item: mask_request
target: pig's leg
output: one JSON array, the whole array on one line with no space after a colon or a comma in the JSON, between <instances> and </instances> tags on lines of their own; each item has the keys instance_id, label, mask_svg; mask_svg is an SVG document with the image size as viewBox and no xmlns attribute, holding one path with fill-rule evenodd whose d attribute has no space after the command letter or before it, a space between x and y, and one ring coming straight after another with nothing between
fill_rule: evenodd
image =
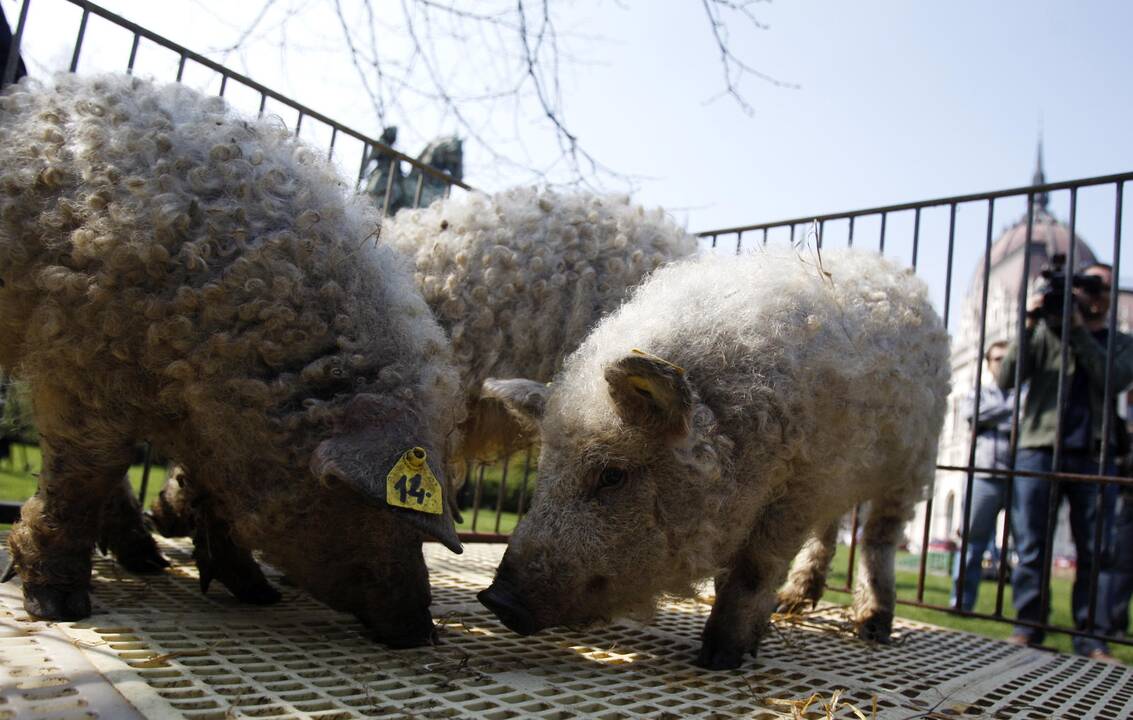
<instances>
[{"instance_id":1,"label":"pig's leg","mask_svg":"<svg viewBox=\"0 0 1133 720\"><path fill-rule=\"evenodd\" d=\"M868 641L888 642L891 633L896 597L895 574L895 557L897 544L901 540L905 526L913 515L913 502L903 498L881 498L873 500L862 534L860 558L855 584L852 612L860 637Z\"/></svg>"},{"instance_id":2,"label":"pig's leg","mask_svg":"<svg viewBox=\"0 0 1133 720\"><path fill-rule=\"evenodd\" d=\"M110 491L103 507L99 547L103 553L110 552L121 566L132 572L142 573L159 571L169 566L168 561L161 555L153 538L144 526L140 503L134 494L127 477L123 476Z\"/></svg>"},{"instance_id":3,"label":"pig's leg","mask_svg":"<svg viewBox=\"0 0 1133 720\"><path fill-rule=\"evenodd\" d=\"M22 579L25 611L36 617L55 620L80 619L90 615L91 605L89 592L92 550L97 536L104 501L115 489L129 466L132 454L132 442L122 439L112 443L106 436L107 428L76 428L68 422L66 435L53 433L53 423L36 418L40 428L43 463L36 494L23 505L20 520L13 528L8 540L13 564ZM93 437L101 440L97 447L93 443ZM73 414L65 422L74 420Z\"/></svg>"},{"instance_id":4,"label":"pig's leg","mask_svg":"<svg viewBox=\"0 0 1133 720\"><path fill-rule=\"evenodd\" d=\"M206 493L195 489L190 491L192 498L192 515L191 522L194 546L193 556L198 566L200 587L203 594L214 579L220 582L239 600L247 603L263 605L272 604L280 600L281 594L272 587L249 551L238 544L232 536L230 526L219 514Z\"/></svg>"},{"instance_id":5,"label":"pig's leg","mask_svg":"<svg viewBox=\"0 0 1133 720\"><path fill-rule=\"evenodd\" d=\"M778 525L752 537L728 570L716 579L716 599L702 636L702 646L696 662L699 666L714 670L737 668L741 663L746 652L756 655L760 638L765 634L770 616L777 603L777 589L783 581L790 563L806 536L808 528L804 525L788 528ZM766 517L783 517L779 511L773 508L767 512Z\"/></svg>"},{"instance_id":6,"label":"pig's leg","mask_svg":"<svg viewBox=\"0 0 1133 720\"><path fill-rule=\"evenodd\" d=\"M831 561L835 553L839 521L835 520L808 540L793 561L786 584L779 590L778 603L781 612L797 612L814 608L822 597Z\"/></svg>"}]
</instances>

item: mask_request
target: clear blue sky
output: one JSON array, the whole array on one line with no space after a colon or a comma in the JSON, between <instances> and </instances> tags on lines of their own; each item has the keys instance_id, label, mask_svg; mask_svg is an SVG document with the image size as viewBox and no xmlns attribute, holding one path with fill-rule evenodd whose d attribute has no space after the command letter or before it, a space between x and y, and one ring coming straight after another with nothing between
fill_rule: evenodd
<instances>
[{"instance_id":1,"label":"clear blue sky","mask_svg":"<svg viewBox=\"0 0 1133 720\"><path fill-rule=\"evenodd\" d=\"M1053 181L1133 170L1133 3L1120 0L1074 2L1042 0L923 2L783 0L751 6L768 31L731 24L734 47L749 64L801 88L778 88L749 77L740 87L755 111L749 117L727 96L706 103L724 87L718 57L701 4L693 0L581 0L560 5L559 27L602 38L568 45L581 62L563 70L565 115L588 149L607 166L638 178L635 198L644 204L665 206L693 231L1021 185L1030 180L1041 122L1047 178ZM230 62L263 82L376 136L378 125L361 98L345 56L334 60L335 28L326 1L282 3L307 13L291 29L287 55L266 45ZM105 0L104 6L201 52L225 45L260 2ZM28 37L42 67L57 67L69 60L67 23L77 26L77 14L58 0L34 0L35 12L51 17L51 32ZM1112 198L1088 193L1082 196L1079 231L1103 258L1112 254ZM965 291L984 236L982 209L964 210L954 291ZM467 181L493 191L523 178L473 154L467 158ZM396 121L424 138L450 130L446 119L425 112ZM545 139L525 117L512 121L528 145L538 148ZM93 52L83 69L126 64L120 53ZM996 231L1023 213L1022 203L997 207ZM92 41L92 47L130 46L122 37ZM9 19L14 21L19 2L2 0ZM1065 215L1066 198L1054 198L1055 213ZM939 304L944 280L930 278ZM416 135L404 132L406 150L415 150ZM926 248L926 261L943 261Z\"/></svg>"}]
</instances>

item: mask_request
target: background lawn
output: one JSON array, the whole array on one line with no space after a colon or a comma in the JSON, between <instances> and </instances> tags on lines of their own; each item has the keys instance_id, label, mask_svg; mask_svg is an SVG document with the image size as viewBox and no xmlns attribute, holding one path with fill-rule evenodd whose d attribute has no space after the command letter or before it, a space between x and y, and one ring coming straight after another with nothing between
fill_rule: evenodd
<instances>
[{"instance_id":1,"label":"background lawn","mask_svg":"<svg viewBox=\"0 0 1133 720\"><path fill-rule=\"evenodd\" d=\"M36 487L36 476L43 465L39 446L13 445L10 457L6 459L0 459L0 500L21 502L34 494ZM147 495L147 501L160 489L165 477L165 467L156 465L151 467ZM140 489L144 466L138 463L129 469L130 480L136 492Z\"/></svg>"},{"instance_id":2,"label":"background lawn","mask_svg":"<svg viewBox=\"0 0 1133 720\"><path fill-rule=\"evenodd\" d=\"M462 511L464 521L456 526L461 532L496 533L496 508L485 508L481 507L473 527L473 514L471 509ZM503 510L500 514L499 533L511 533L518 521L518 514Z\"/></svg>"},{"instance_id":3,"label":"background lawn","mask_svg":"<svg viewBox=\"0 0 1133 720\"><path fill-rule=\"evenodd\" d=\"M11 502L22 502L33 495L36 489L36 476L43 465L39 446L13 445L9 458L0 458L0 501ZM153 465L150 471L146 500L147 504L161 488L165 478L165 466ZM131 467L128 472L131 483L136 493L140 491L144 465L138 464ZM10 525L0 524L0 529L8 529Z\"/></svg>"},{"instance_id":4,"label":"background lawn","mask_svg":"<svg viewBox=\"0 0 1133 720\"><path fill-rule=\"evenodd\" d=\"M1012 627L1010 623L951 615L947 612L898 604L896 614L900 617L1004 640L1012 634ZM1051 624L1071 627L1073 623L1070 609L1071 577L1055 577L1051 581ZM927 573L925 579L924 603L948 606L952 581L948 575ZM835 556L828 582L831 588L844 587L846 583L846 568L850 549L846 546L840 546ZM917 586L917 573L899 569L897 573L897 592L899 600L916 600ZM984 580L981 584L975 612L994 614L997 589L996 582ZM1072 654L1071 635L1047 632L1043 646ZM1113 643L1110 650L1127 665L1133 665L1133 646ZM1002 614L1010 619L1014 613L1010 582L1005 585ZM851 597L846 593L827 590L825 600L846 605ZM920 556L902 552L898 554L898 568L903 563L914 566Z\"/></svg>"}]
</instances>

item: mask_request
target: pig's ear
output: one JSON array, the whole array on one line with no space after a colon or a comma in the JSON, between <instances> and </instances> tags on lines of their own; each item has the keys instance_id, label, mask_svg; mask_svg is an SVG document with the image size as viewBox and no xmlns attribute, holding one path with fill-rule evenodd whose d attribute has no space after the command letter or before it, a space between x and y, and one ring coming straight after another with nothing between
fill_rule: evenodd
<instances>
[{"instance_id":1,"label":"pig's ear","mask_svg":"<svg viewBox=\"0 0 1133 720\"><path fill-rule=\"evenodd\" d=\"M509 411L523 420L537 425L542 418L550 391L549 385L525 379L501 379L489 378L482 384L481 397L500 400Z\"/></svg>"},{"instance_id":2,"label":"pig's ear","mask_svg":"<svg viewBox=\"0 0 1133 720\"><path fill-rule=\"evenodd\" d=\"M633 354L624 357L606 368L605 377L618 414L627 423L643 427L667 435L683 434L688 431L692 408L692 390L683 369L663 359L635 350Z\"/></svg>"},{"instance_id":3,"label":"pig's ear","mask_svg":"<svg viewBox=\"0 0 1133 720\"><path fill-rule=\"evenodd\" d=\"M324 485L339 482L359 493L370 502L387 508L425 534L439 541L456 554L463 552L454 522L452 505L446 495L448 488L443 476L436 477L433 468L443 470L439 459L430 458L423 448L411 448L393 458L376 458L374 448L381 447L382 433L370 429L336 436L321 442L311 457L310 470Z\"/></svg>"}]
</instances>

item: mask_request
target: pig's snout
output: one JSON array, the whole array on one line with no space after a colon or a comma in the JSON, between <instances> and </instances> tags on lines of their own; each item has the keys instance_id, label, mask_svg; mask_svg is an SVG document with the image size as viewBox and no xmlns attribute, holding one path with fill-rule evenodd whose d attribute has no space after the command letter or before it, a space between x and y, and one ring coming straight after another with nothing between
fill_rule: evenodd
<instances>
[{"instance_id":1,"label":"pig's snout","mask_svg":"<svg viewBox=\"0 0 1133 720\"><path fill-rule=\"evenodd\" d=\"M477 597L479 601L495 614L506 627L519 634L525 636L531 635L541 629L537 624L533 616L525 606L520 598L508 588L498 582L494 582L489 588L480 592Z\"/></svg>"}]
</instances>

